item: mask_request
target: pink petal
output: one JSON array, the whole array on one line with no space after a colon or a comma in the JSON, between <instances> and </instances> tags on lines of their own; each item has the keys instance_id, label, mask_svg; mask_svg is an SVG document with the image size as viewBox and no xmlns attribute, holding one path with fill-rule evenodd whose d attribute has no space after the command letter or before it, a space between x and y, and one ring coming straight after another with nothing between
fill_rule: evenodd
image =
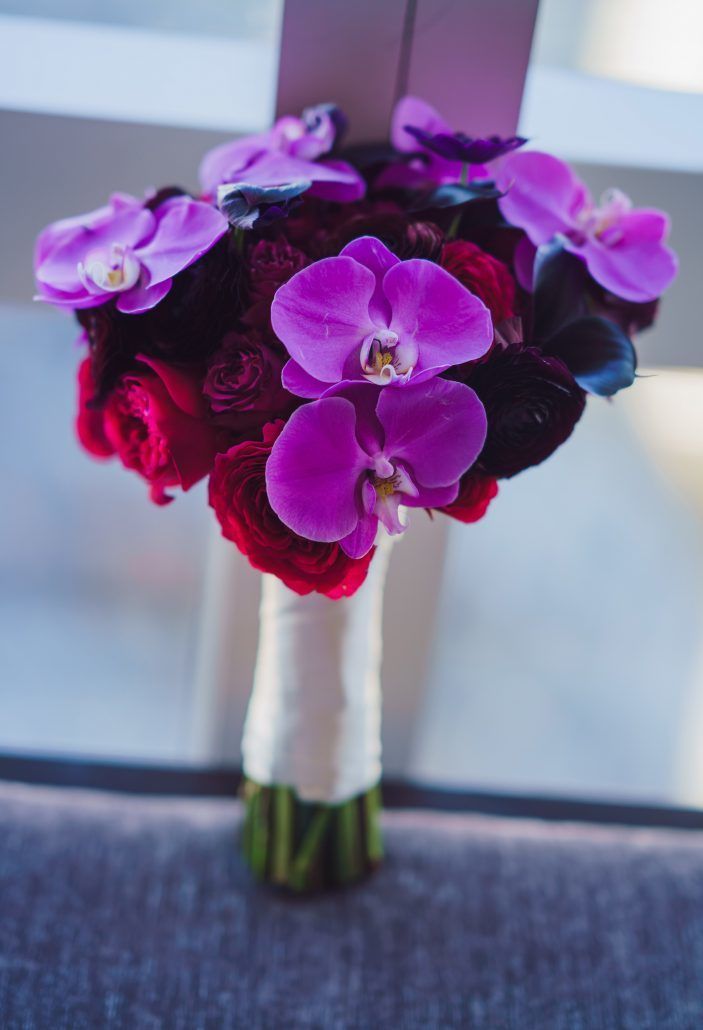
<instances>
[{"instance_id":1,"label":"pink petal","mask_svg":"<svg viewBox=\"0 0 703 1030\"><path fill-rule=\"evenodd\" d=\"M304 370L292 357L284 366L282 372L282 384L288 391L296 396L308 399L318 399L328 388L330 384L316 379Z\"/></svg>"},{"instance_id":2,"label":"pink petal","mask_svg":"<svg viewBox=\"0 0 703 1030\"><path fill-rule=\"evenodd\" d=\"M277 516L293 531L310 540L326 542L338 541L354 532L361 515L357 500L359 477L373 463L358 444L355 433L356 412L350 401L340 397L330 397L302 406L294 412L275 442L266 466L266 484L270 502Z\"/></svg>"},{"instance_id":3,"label":"pink petal","mask_svg":"<svg viewBox=\"0 0 703 1030\"><path fill-rule=\"evenodd\" d=\"M228 223L220 211L208 204L182 195L168 200L159 206L155 213L156 229L148 243L135 251L136 255L149 274L149 284L154 287L190 265L211 248L226 231Z\"/></svg>"},{"instance_id":4,"label":"pink petal","mask_svg":"<svg viewBox=\"0 0 703 1030\"><path fill-rule=\"evenodd\" d=\"M170 290L172 283L172 279L167 279L153 286L146 286L138 285L118 295L117 309L124 313L138 314L151 309L157 305ZM115 295L107 295L109 299Z\"/></svg>"},{"instance_id":5,"label":"pink petal","mask_svg":"<svg viewBox=\"0 0 703 1030\"><path fill-rule=\"evenodd\" d=\"M382 390L377 405L377 415L385 432L384 455L394 462L400 460L411 470L414 481L421 488L446 487L455 484L477 458L485 441L487 424L485 410L473 390L463 384L436 378L422 385Z\"/></svg>"},{"instance_id":6,"label":"pink petal","mask_svg":"<svg viewBox=\"0 0 703 1030\"><path fill-rule=\"evenodd\" d=\"M199 180L205 193L214 194L219 184L235 181L242 178L242 173L255 158L266 152L271 145L271 129L267 132L249 136L219 145L205 154L199 169Z\"/></svg>"},{"instance_id":7,"label":"pink petal","mask_svg":"<svg viewBox=\"0 0 703 1030\"><path fill-rule=\"evenodd\" d=\"M371 513L364 512L360 517L356 527L352 532L339 541L342 550L351 558L362 558L374 545L378 529L378 518ZM375 490L369 480L368 485L375 498Z\"/></svg>"},{"instance_id":8,"label":"pink petal","mask_svg":"<svg viewBox=\"0 0 703 1030\"><path fill-rule=\"evenodd\" d=\"M344 203L354 202L363 198L366 192L366 185L364 180L357 170L347 163L336 159L329 159L314 163L312 177L312 185L309 195L333 202Z\"/></svg>"},{"instance_id":9,"label":"pink petal","mask_svg":"<svg viewBox=\"0 0 703 1030\"><path fill-rule=\"evenodd\" d=\"M386 272L392 267L399 263L400 259L395 255L378 239L368 236L364 236L351 241L340 251L340 256L349 256L372 271L376 279L376 286L374 294L369 305L369 309L372 320L379 326L389 326L391 314L390 306L383 291L383 282Z\"/></svg>"},{"instance_id":10,"label":"pink petal","mask_svg":"<svg viewBox=\"0 0 703 1030\"><path fill-rule=\"evenodd\" d=\"M314 378L331 384L341 380L345 361L353 351L360 350L363 339L373 328L369 315L369 304L375 289L375 278L372 272L350 257L334 257L321 260L299 271L275 293L271 309L271 322L275 333L298 364Z\"/></svg>"},{"instance_id":11,"label":"pink petal","mask_svg":"<svg viewBox=\"0 0 703 1030\"><path fill-rule=\"evenodd\" d=\"M678 268L678 257L663 241L668 231L668 217L662 212L643 209L638 209L625 214L616 226L622 233L622 238L617 242L608 246L590 237L583 247L573 248L575 253L582 255L593 278L608 290L629 301L639 303L656 299L666 290L676 276Z\"/></svg>"},{"instance_id":12,"label":"pink petal","mask_svg":"<svg viewBox=\"0 0 703 1030\"><path fill-rule=\"evenodd\" d=\"M445 366L477 358L487 351L492 342L493 331L490 313L484 304L444 269L433 263L422 259L412 259L398 264L389 270L384 279L383 288L392 310L391 328L402 341L413 339L419 350L418 370L435 366Z\"/></svg>"},{"instance_id":13,"label":"pink petal","mask_svg":"<svg viewBox=\"0 0 703 1030\"><path fill-rule=\"evenodd\" d=\"M391 142L396 149L402 152L414 153L422 149L416 138L406 132L404 126L409 125L422 129L433 134L440 133L452 134L452 130L433 107L422 99L412 96L405 96L399 100L394 109L391 125Z\"/></svg>"},{"instance_id":14,"label":"pink petal","mask_svg":"<svg viewBox=\"0 0 703 1030\"><path fill-rule=\"evenodd\" d=\"M498 201L500 211L510 223L524 229L534 244L538 246L548 241L557 233L565 231L572 227L576 213L590 200L586 187L567 164L548 154L537 151L517 151L505 157L500 164L496 180L498 188L507 192Z\"/></svg>"},{"instance_id":15,"label":"pink petal","mask_svg":"<svg viewBox=\"0 0 703 1030\"><path fill-rule=\"evenodd\" d=\"M36 253L39 260L35 269L35 275L40 286L45 285L66 294L75 294L83 298L86 292L78 274L78 265L94 250L108 249L115 243L134 248L145 238L149 237L154 230L155 220L151 212L143 208L123 208L116 212L107 207L87 215L65 220L45 229L37 241Z\"/></svg>"}]
</instances>

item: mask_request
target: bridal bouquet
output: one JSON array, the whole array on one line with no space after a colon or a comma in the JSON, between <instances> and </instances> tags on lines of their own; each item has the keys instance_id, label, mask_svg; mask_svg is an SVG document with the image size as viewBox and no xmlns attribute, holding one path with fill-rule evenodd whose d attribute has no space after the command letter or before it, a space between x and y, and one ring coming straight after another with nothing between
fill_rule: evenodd
<instances>
[{"instance_id":1,"label":"bridal bouquet","mask_svg":"<svg viewBox=\"0 0 703 1030\"><path fill-rule=\"evenodd\" d=\"M78 370L78 438L90 455L117 459L147 482L151 501L163 506L208 476L208 497L223 532L257 569L276 577L268 603L281 616L303 598L338 639L345 699L311 739L309 726L320 721L320 670L305 665L320 633L287 648L280 641L281 626L269 633L251 711L244 767L250 778L246 852L258 873L295 886L351 879L381 854L375 823L378 748L357 776L292 771L291 747L306 768L335 739L335 751L364 749L348 735L351 682L377 677L379 648L362 633L350 658L348 619L353 595L362 595L388 538L405 532L407 509L418 508L469 523L482 518L498 491L498 482L543 461L569 437L590 395L610 396L635 381L634 334L652 324L659 297L676 275L676 257L667 245L668 219L661 211L636 207L617 189L595 201L568 164L530 148L520 136L475 138L452 130L428 104L410 96L398 103L388 145L343 150L345 120L338 108L325 104L280 120L267 132L217 147L202 160L198 194L171 186L139 198L117 193L97 211L51 224L37 239L35 265L39 298L75 312L86 354ZM303 669L291 687L293 670L270 669L273 651ZM313 701L304 719L300 700L305 682ZM373 704L366 695L355 710L361 723ZM367 602L364 620L378 622L379 605ZM296 724L271 735L275 720Z\"/></svg>"}]
</instances>

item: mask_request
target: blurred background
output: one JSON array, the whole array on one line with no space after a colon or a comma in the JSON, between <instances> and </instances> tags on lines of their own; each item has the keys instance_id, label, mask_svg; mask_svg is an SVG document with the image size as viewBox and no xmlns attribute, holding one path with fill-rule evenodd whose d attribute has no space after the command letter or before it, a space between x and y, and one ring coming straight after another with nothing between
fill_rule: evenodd
<instances>
[{"instance_id":1,"label":"blurred background","mask_svg":"<svg viewBox=\"0 0 703 1030\"><path fill-rule=\"evenodd\" d=\"M535 144L573 162L595 195L617 185L640 204L669 210L682 273L664 301L657 326L640 338L641 379L613 402L593 398L574 437L547 463L505 483L484 521L472 527L417 521L395 550L386 606L387 646L384 667L386 769L424 782L504 791L703 806L703 390L703 351L697 311L703 270L703 5L693 0L540 0L518 126ZM226 137L265 128L274 116L283 8L279 0L94 4L87 0L0 0L0 123L3 138L0 314L0 752L75 756L166 764L237 765L241 727L254 657L259 579L214 529L203 483L165 510L149 505L143 483L114 464L95 464L79 450L73 436L77 331L69 316L32 303L31 255L34 236L49 221L98 206L113 188L139 193L147 186L176 182L193 187L201 153ZM467 132L483 99L461 100ZM503 67L495 52L496 75L523 74ZM531 13L520 40L530 46Z\"/></svg>"}]
</instances>

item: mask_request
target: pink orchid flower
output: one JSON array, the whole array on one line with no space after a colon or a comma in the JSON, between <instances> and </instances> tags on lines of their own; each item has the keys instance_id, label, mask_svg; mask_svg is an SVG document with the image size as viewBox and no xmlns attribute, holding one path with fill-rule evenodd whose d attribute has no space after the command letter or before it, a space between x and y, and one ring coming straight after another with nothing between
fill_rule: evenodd
<instances>
[{"instance_id":1,"label":"pink orchid flower","mask_svg":"<svg viewBox=\"0 0 703 1030\"><path fill-rule=\"evenodd\" d=\"M143 201L125 194L114 194L106 206L90 213L50 224L38 237L35 252L35 272L39 299L61 307L76 309L95 307L116 298L118 311L138 314L153 307L170 291L173 276L190 265L211 248L227 230L227 219L211 206L184 195L165 200L153 211L144 206Z\"/></svg>"},{"instance_id":2,"label":"pink orchid flower","mask_svg":"<svg viewBox=\"0 0 703 1030\"><path fill-rule=\"evenodd\" d=\"M463 384L439 378L401 391L355 386L338 395L325 397L296 409L273 446L266 468L267 491L271 505L283 523L300 536L317 542L337 542L350 557L361 557L372 548L380 522L390 534L402 533L405 527L400 518L399 507L443 507L457 498L460 478L475 461L485 442L487 424L484 408L474 391Z\"/></svg>"},{"instance_id":3,"label":"pink orchid flower","mask_svg":"<svg viewBox=\"0 0 703 1030\"><path fill-rule=\"evenodd\" d=\"M607 191L596 206L585 185L567 164L548 154L536 151L509 154L503 159L497 177L497 186L506 193L498 202L501 212L510 223L523 229L536 247L562 235L565 248L583 259L591 276L603 287L626 300L638 303L654 300L669 286L677 273L677 255L664 243L670 227L666 213L654 209L634 208L628 197L618 190Z\"/></svg>"},{"instance_id":4,"label":"pink orchid flower","mask_svg":"<svg viewBox=\"0 0 703 1030\"><path fill-rule=\"evenodd\" d=\"M218 146L207 153L200 166L200 179L204 194L215 197L218 186L225 184L267 187L306 181L310 183L309 194L325 200L347 202L359 200L365 194L365 183L360 174L348 163L334 159L319 160L333 147L338 130L338 120L331 105L320 105L305 112L302 118L287 116L278 120L270 130Z\"/></svg>"},{"instance_id":5,"label":"pink orchid flower","mask_svg":"<svg viewBox=\"0 0 703 1030\"><path fill-rule=\"evenodd\" d=\"M490 314L484 304L444 269L425 259L400 260L378 239L363 236L349 243L337 257L323 259L299 271L275 293L271 311L272 327L292 357L283 370L283 383L292 394L313 399L344 383L360 381L382 386L403 386L432 378L451 365L481 357L491 345L493 332Z\"/></svg>"}]
</instances>

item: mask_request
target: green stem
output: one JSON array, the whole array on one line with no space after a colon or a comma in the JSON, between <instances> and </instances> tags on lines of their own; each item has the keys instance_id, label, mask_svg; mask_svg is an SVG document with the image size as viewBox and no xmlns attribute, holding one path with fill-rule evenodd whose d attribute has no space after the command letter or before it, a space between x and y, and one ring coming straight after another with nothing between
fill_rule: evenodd
<instances>
[{"instance_id":1,"label":"green stem","mask_svg":"<svg viewBox=\"0 0 703 1030\"><path fill-rule=\"evenodd\" d=\"M383 855L379 818L381 810L380 791L378 786L341 804L332 805L302 801L287 785L263 786L247 780L242 791L245 813L242 835L242 848L244 859L258 879L299 892L349 884L363 878L379 864Z\"/></svg>"}]
</instances>

